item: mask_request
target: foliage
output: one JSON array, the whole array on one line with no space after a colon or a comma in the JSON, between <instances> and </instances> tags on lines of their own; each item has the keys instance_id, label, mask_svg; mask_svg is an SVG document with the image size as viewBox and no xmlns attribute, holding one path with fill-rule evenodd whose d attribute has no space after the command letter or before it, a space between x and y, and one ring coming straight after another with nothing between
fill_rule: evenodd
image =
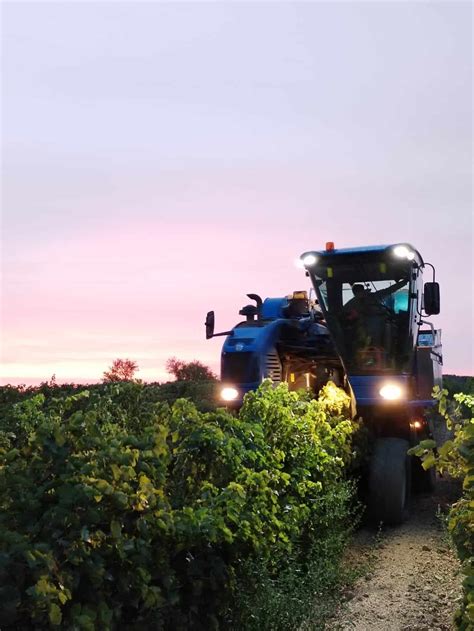
<instances>
[{"instance_id":1,"label":"foliage","mask_svg":"<svg viewBox=\"0 0 474 631\"><path fill-rule=\"evenodd\" d=\"M216 375L212 372L210 368L206 366L198 360L194 360L190 362L186 362L173 357L166 361L166 368L167 372L174 376L177 381L190 381L194 382L211 381L216 381L217 379Z\"/></svg>"},{"instance_id":2,"label":"foliage","mask_svg":"<svg viewBox=\"0 0 474 631\"><path fill-rule=\"evenodd\" d=\"M330 384L316 402L265 382L257 393L248 394L239 416L222 409L203 414L190 401L178 400L172 406L156 400L155 391L133 383L114 383L62 397L37 394L3 408L0 430L0 622L2 629L54 628L81 629L210 629L234 622L245 618L245 606L239 607L239 586L246 585L247 602L259 583L249 566L276 582L287 559L297 559L302 569L311 550L321 549L347 530L351 515L352 488L344 479L345 467L352 457L351 439L355 426L348 418L348 401Z\"/></svg>"},{"instance_id":3,"label":"foliage","mask_svg":"<svg viewBox=\"0 0 474 631\"><path fill-rule=\"evenodd\" d=\"M103 382L111 382L132 381L138 368L138 364L134 361L129 359L115 359L112 364L109 370L103 373Z\"/></svg>"},{"instance_id":4,"label":"foliage","mask_svg":"<svg viewBox=\"0 0 474 631\"><path fill-rule=\"evenodd\" d=\"M450 396L452 396L455 394L461 393L474 395L474 377L470 376L447 375L443 375L443 388L447 390Z\"/></svg>"},{"instance_id":5,"label":"foliage","mask_svg":"<svg viewBox=\"0 0 474 631\"><path fill-rule=\"evenodd\" d=\"M318 620L319 628L323 629L326 620L336 607L335 599L342 582L348 578L347 573L341 568L340 561L351 532L350 528L341 528L342 523L339 519L335 521L335 529L319 534L316 541L309 545L296 545L293 551L284 557L279 564L278 571L274 570L268 562L261 558L251 558L245 562L244 568L239 577L237 588L239 595L238 607L229 612L226 627L237 630L256 631L286 631L290 629L306 628L305 624L311 621L310 628L315 629L314 621ZM351 483L338 485L333 496L334 507L347 515L352 502L353 488Z\"/></svg>"},{"instance_id":6,"label":"foliage","mask_svg":"<svg viewBox=\"0 0 474 631\"><path fill-rule=\"evenodd\" d=\"M164 401L171 404L179 398L186 398L192 400L198 409L202 411L210 411L215 410L219 401L217 389L218 382L212 381L174 381L162 384L157 388L156 393L157 400Z\"/></svg>"},{"instance_id":7,"label":"foliage","mask_svg":"<svg viewBox=\"0 0 474 631\"><path fill-rule=\"evenodd\" d=\"M0 423L3 427L9 418L15 427L17 421L12 417L13 409L13 404L28 400L41 393L45 398L45 406L54 405L56 400L88 390L91 395L102 397L103 402L111 397L114 405L119 407L115 410L128 419L134 418L139 419L143 412L150 404L158 402L166 402L170 405L180 398L190 398L201 412L215 410L218 399L216 391L217 382L169 382L164 384L154 383L145 383L139 380L129 382L119 382L91 384L55 384L51 382L45 382L38 386L0 386Z\"/></svg>"},{"instance_id":8,"label":"foliage","mask_svg":"<svg viewBox=\"0 0 474 631\"><path fill-rule=\"evenodd\" d=\"M439 412L445 419L448 429L454 432L453 438L448 440L437 449L434 440L424 440L410 452L422 458L422 466L426 469L435 466L440 473L447 473L453 477L463 480L463 496L451 508L448 520L448 527L461 560L465 578L463 582L464 598L461 607L456 616L456 623L460 630L474 629L474 395L459 393L455 394L453 399L448 399L448 391L437 388L434 395L439 403Z\"/></svg>"}]
</instances>

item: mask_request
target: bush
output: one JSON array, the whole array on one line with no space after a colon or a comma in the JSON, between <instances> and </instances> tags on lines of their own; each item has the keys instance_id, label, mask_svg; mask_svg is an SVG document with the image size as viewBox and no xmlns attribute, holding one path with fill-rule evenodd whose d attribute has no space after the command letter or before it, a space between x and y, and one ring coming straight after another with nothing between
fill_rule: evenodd
<instances>
[{"instance_id":1,"label":"bush","mask_svg":"<svg viewBox=\"0 0 474 631\"><path fill-rule=\"evenodd\" d=\"M349 399L330 383L316 402L265 382L257 392L248 395L238 417L224 410L202 413L190 401L178 400L173 405L146 398L141 384L115 384L61 398L38 394L12 405L1 421L0 447L0 623L3 629L57 628L86 629L211 629L245 618L245 605L239 605L238 586L245 584L249 595L258 583L248 568L260 566L273 581L290 557L304 564L311 551L347 529L352 492L344 478L345 465L351 460L351 436L356 426L349 420Z\"/></svg>"},{"instance_id":2,"label":"bush","mask_svg":"<svg viewBox=\"0 0 474 631\"><path fill-rule=\"evenodd\" d=\"M208 381L217 381L217 377L210 368L199 361L195 360L188 362L172 357L166 361L166 368L167 372L174 376L177 381L197 382Z\"/></svg>"},{"instance_id":3,"label":"bush","mask_svg":"<svg viewBox=\"0 0 474 631\"><path fill-rule=\"evenodd\" d=\"M236 589L238 600L228 614L225 628L250 631L287 631L291 629L314 628L325 628L325 621L333 612L338 592L346 577L340 566L341 557L352 531L352 526L348 524L348 515L354 510L353 500L354 486L349 483L337 485L326 504L325 510L333 516L333 528L326 528L319 531L310 542L304 540L294 542L292 551L279 559L277 564L272 560L251 557L245 561L239 573ZM309 627L303 626L309 622Z\"/></svg>"},{"instance_id":4,"label":"bush","mask_svg":"<svg viewBox=\"0 0 474 631\"><path fill-rule=\"evenodd\" d=\"M133 381L139 365L134 361L129 359L115 359L108 371L103 372L103 382L112 382Z\"/></svg>"},{"instance_id":5,"label":"bush","mask_svg":"<svg viewBox=\"0 0 474 631\"><path fill-rule=\"evenodd\" d=\"M463 631L467 631L474 628L474 396L461 393L454 394L454 399L448 399L448 391L435 388L435 396L438 400L440 413L445 419L448 430L454 430L454 437L436 449L435 441L429 440L422 441L418 447L409 452L422 457L422 465L426 470L434 465L440 474L447 473L453 477L463 481L463 495L451 508L448 520L448 527L457 550L465 577L463 583L464 597L455 619L458 628Z\"/></svg>"}]
</instances>

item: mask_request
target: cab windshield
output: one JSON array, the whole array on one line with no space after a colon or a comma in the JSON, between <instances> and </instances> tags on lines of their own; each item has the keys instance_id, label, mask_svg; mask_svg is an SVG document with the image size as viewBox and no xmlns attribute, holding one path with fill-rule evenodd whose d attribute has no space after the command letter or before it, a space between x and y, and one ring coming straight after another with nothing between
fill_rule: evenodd
<instances>
[{"instance_id":1,"label":"cab windshield","mask_svg":"<svg viewBox=\"0 0 474 631\"><path fill-rule=\"evenodd\" d=\"M357 265L335 264L331 266L319 265L313 278L326 319L328 326L338 350L349 374L397 373L405 371L408 367L411 355L412 342L410 332L410 293L409 274L407 269L392 269L384 263Z\"/></svg>"}]
</instances>

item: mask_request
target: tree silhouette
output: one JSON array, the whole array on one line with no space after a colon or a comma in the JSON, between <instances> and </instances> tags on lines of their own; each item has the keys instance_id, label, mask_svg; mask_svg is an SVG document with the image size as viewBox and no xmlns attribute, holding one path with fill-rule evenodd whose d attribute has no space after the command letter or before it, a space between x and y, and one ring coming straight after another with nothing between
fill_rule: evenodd
<instances>
[{"instance_id":1,"label":"tree silhouette","mask_svg":"<svg viewBox=\"0 0 474 631\"><path fill-rule=\"evenodd\" d=\"M135 373L138 369L138 364L130 359L115 359L112 364L109 370L103 373L103 382L110 382L133 381Z\"/></svg>"},{"instance_id":2,"label":"tree silhouette","mask_svg":"<svg viewBox=\"0 0 474 631\"><path fill-rule=\"evenodd\" d=\"M167 372L174 376L177 381L216 381L217 377L210 368L206 366L198 360L194 360L190 362L186 362L173 357L166 361L166 368Z\"/></svg>"}]
</instances>

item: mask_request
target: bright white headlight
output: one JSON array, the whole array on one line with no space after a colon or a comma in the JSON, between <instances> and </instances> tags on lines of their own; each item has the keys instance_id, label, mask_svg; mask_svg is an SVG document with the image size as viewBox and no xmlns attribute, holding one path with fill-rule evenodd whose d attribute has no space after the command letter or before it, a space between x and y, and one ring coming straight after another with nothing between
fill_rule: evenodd
<instances>
[{"instance_id":1,"label":"bright white headlight","mask_svg":"<svg viewBox=\"0 0 474 631\"><path fill-rule=\"evenodd\" d=\"M307 254L302 260L305 267L311 266L313 265L317 262L317 258L316 256L312 254Z\"/></svg>"},{"instance_id":2,"label":"bright white headlight","mask_svg":"<svg viewBox=\"0 0 474 631\"><path fill-rule=\"evenodd\" d=\"M395 384L386 384L380 389L379 393L381 397L387 400L391 400L392 401L401 399L403 395L403 392L401 387Z\"/></svg>"},{"instance_id":3,"label":"bright white headlight","mask_svg":"<svg viewBox=\"0 0 474 631\"><path fill-rule=\"evenodd\" d=\"M239 395L239 393L237 389L233 387L224 387L221 391L220 395L223 400L226 401L233 401L237 399Z\"/></svg>"},{"instance_id":4,"label":"bright white headlight","mask_svg":"<svg viewBox=\"0 0 474 631\"><path fill-rule=\"evenodd\" d=\"M404 258L408 255L408 248L405 246L401 245L394 248L394 253L397 257Z\"/></svg>"},{"instance_id":5,"label":"bright white headlight","mask_svg":"<svg viewBox=\"0 0 474 631\"><path fill-rule=\"evenodd\" d=\"M405 258L410 261L414 259L415 255L415 253L404 245L399 245L399 246L394 247L393 252L397 257L401 258Z\"/></svg>"}]
</instances>

